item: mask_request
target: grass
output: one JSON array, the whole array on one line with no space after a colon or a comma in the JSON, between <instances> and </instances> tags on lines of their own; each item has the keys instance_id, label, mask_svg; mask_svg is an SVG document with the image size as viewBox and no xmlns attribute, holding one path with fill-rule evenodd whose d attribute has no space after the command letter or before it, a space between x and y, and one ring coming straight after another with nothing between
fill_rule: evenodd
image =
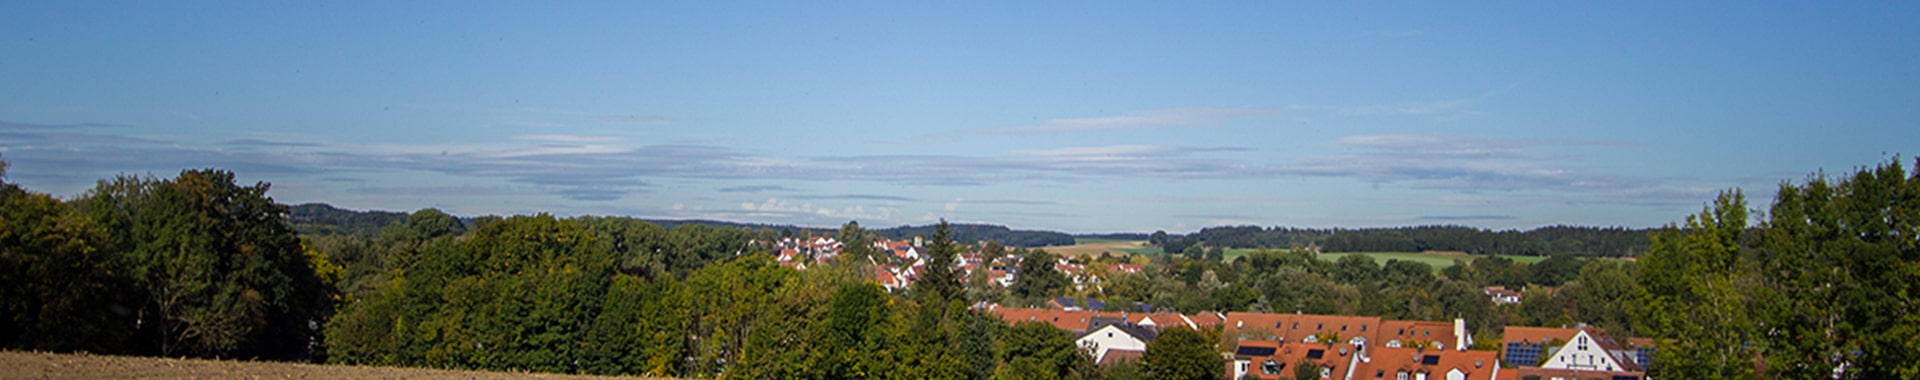
<instances>
[{"instance_id":1,"label":"grass","mask_svg":"<svg viewBox=\"0 0 1920 380\"><path fill-rule=\"evenodd\" d=\"M1137 242L1132 240L1113 239L1103 238L1089 238L1075 237L1075 245L1096 244L1112 243L1121 242Z\"/></svg>"},{"instance_id":2,"label":"grass","mask_svg":"<svg viewBox=\"0 0 1920 380\"><path fill-rule=\"evenodd\" d=\"M1408 260L1426 263L1436 271L1453 266L1453 260L1458 259L1469 262L1481 256L1469 255L1461 253L1431 252L1339 252L1337 253L1322 253L1317 258L1329 262L1334 262L1344 256L1356 254L1364 254L1373 258L1378 265L1383 265L1389 260ZM1520 263L1532 264L1545 260L1547 256L1498 255ZM1228 262L1256 251L1258 249L1228 249L1224 254L1224 260Z\"/></svg>"}]
</instances>

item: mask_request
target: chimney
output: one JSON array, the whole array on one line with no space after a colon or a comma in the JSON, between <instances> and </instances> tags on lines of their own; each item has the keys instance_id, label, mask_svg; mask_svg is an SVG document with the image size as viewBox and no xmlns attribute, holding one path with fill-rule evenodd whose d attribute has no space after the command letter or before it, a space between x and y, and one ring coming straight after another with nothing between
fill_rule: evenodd
<instances>
[{"instance_id":1,"label":"chimney","mask_svg":"<svg viewBox=\"0 0 1920 380\"><path fill-rule=\"evenodd\" d=\"M1454 321L1454 333L1456 337L1456 341L1453 345L1460 351L1466 351L1469 338L1465 325L1464 319L1457 317Z\"/></svg>"}]
</instances>

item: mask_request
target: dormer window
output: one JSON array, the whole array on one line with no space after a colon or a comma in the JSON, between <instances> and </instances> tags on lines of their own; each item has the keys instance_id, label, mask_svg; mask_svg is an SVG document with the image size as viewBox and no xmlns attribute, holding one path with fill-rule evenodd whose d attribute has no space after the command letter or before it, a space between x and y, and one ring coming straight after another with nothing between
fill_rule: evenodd
<instances>
[{"instance_id":1,"label":"dormer window","mask_svg":"<svg viewBox=\"0 0 1920 380\"><path fill-rule=\"evenodd\" d=\"M1278 375L1283 367L1283 365L1272 359L1268 359L1262 364L1261 371L1262 373L1268 375Z\"/></svg>"}]
</instances>

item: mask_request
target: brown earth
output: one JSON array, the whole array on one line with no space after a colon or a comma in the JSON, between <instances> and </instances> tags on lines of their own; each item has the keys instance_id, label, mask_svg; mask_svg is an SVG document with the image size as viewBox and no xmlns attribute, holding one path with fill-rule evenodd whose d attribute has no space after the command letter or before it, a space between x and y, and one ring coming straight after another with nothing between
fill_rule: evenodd
<instances>
[{"instance_id":1,"label":"brown earth","mask_svg":"<svg viewBox=\"0 0 1920 380\"><path fill-rule=\"evenodd\" d=\"M474 379L478 380L491 379L616 379L622 377L607 377L574 375L446 370L411 368L303 364L297 363L232 361L64 354L5 351L0 353L0 379Z\"/></svg>"}]
</instances>

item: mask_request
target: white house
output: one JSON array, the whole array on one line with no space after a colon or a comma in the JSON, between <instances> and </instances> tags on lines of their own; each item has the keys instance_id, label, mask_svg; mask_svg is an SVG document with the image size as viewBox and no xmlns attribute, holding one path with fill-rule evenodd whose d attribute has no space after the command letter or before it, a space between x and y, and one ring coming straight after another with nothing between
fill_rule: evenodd
<instances>
[{"instance_id":1,"label":"white house","mask_svg":"<svg viewBox=\"0 0 1920 380\"><path fill-rule=\"evenodd\" d=\"M1623 360L1614 354L1625 351L1610 336L1603 334L1594 334L1595 329L1581 329L1547 360L1539 367L1553 369L1565 369L1612 372L1617 371L1641 371L1640 366L1630 360Z\"/></svg>"},{"instance_id":2,"label":"white house","mask_svg":"<svg viewBox=\"0 0 1920 380\"><path fill-rule=\"evenodd\" d=\"M1096 363L1105 358L1110 351L1120 350L1144 352L1148 343L1156 336L1155 332L1147 328L1135 325L1117 324L1109 324L1093 330L1079 337L1076 341L1077 345L1092 352Z\"/></svg>"}]
</instances>

